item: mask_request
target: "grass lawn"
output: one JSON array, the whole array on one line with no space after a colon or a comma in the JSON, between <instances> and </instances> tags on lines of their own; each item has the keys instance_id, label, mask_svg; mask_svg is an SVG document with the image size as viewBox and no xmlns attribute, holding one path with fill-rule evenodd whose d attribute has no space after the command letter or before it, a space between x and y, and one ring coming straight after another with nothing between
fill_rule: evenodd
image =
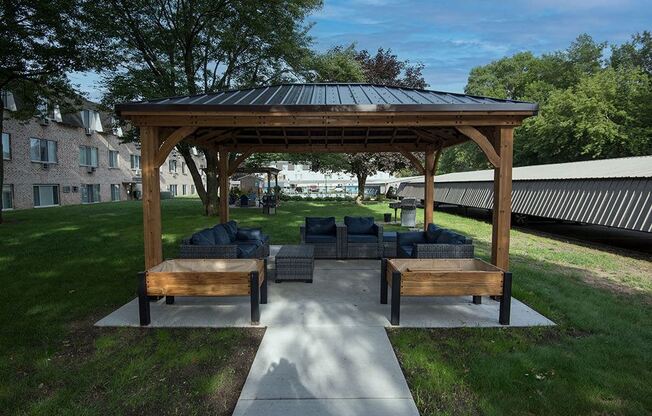
<instances>
[{"instance_id":1,"label":"grass lawn","mask_svg":"<svg viewBox=\"0 0 652 416\"><path fill-rule=\"evenodd\" d=\"M9 212L0 232L0 414L230 414L264 330L150 329L102 329L92 327L93 322L134 297L137 271L142 269L142 211L138 201ZM513 230L512 263L515 296L560 324L553 329L390 330L390 334L421 414L649 414L652 406L652 262ZM306 216L380 215L390 211L384 203L360 207L344 202L287 202L272 216L263 216L259 210L233 209L231 217L247 225L263 227L275 243L298 242L298 227ZM201 216L198 200L179 199L163 201L164 258L174 257L180 239L217 220ZM480 257L488 256L490 224L437 212L435 222L474 237Z\"/></svg>"}]
</instances>

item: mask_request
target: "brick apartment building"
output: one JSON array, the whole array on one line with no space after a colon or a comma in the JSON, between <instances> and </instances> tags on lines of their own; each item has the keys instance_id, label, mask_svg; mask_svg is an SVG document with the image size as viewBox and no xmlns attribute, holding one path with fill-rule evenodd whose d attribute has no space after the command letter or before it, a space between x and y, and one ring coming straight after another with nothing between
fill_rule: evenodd
<instances>
[{"instance_id":1,"label":"brick apartment building","mask_svg":"<svg viewBox=\"0 0 652 416\"><path fill-rule=\"evenodd\" d=\"M5 108L3 112L4 122L2 137L3 142L4 180L2 191L3 210L128 200L139 198L141 190L140 152L138 146L133 143L122 143L120 128L114 128L111 115L98 111L94 103L86 102L81 110L71 114L60 114L56 106L44 112L48 116L38 116L26 121L16 120L11 113L17 109L11 93L4 93ZM174 196L197 195L194 183L182 157L173 151L161 168L161 190L171 192ZM194 162L200 167L206 166L202 155L196 154Z\"/></svg>"}]
</instances>

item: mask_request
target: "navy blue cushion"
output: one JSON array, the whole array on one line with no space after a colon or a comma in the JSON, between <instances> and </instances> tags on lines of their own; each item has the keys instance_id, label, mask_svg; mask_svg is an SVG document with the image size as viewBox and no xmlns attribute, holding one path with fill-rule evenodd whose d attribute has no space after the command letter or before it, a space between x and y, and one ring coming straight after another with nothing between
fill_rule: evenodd
<instances>
[{"instance_id":1,"label":"navy blue cushion","mask_svg":"<svg viewBox=\"0 0 652 416\"><path fill-rule=\"evenodd\" d=\"M374 234L374 217L356 217L344 216L344 222L347 227L347 234Z\"/></svg>"},{"instance_id":2,"label":"navy blue cushion","mask_svg":"<svg viewBox=\"0 0 652 416\"><path fill-rule=\"evenodd\" d=\"M411 245L401 245L397 246L397 256L400 258L411 258L413 255L414 249L414 245L410 244Z\"/></svg>"},{"instance_id":3,"label":"navy blue cushion","mask_svg":"<svg viewBox=\"0 0 652 416\"><path fill-rule=\"evenodd\" d=\"M262 240L262 232L260 228L241 228L237 230L236 238L238 241L253 240Z\"/></svg>"},{"instance_id":4,"label":"navy blue cushion","mask_svg":"<svg viewBox=\"0 0 652 416\"><path fill-rule=\"evenodd\" d=\"M376 235L366 234L348 234L347 237L348 242L357 243L376 243L378 242L378 238Z\"/></svg>"},{"instance_id":5,"label":"navy blue cushion","mask_svg":"<svg viewBox=\"0 0 652 416\"><path fill-rule=\"evenodd\" d=\"M212 230L214 234L214 238L216 246L217 245L227 245L231 244L231 240L225 226L221 224L216 226L212 228Z\"/></svg>"},{"instance_id":6,"label":"navy blue cushion","mask_svg":"<svg viewBox=\"0 0 652 416\"><path fill-rule=\"evenodd\" d=\"M464 244L464 237L450 231L446 230L443 230L437 239L437 243L442 244Z\"/></svg>"},{"instance_id":7,"label":"navy blue cushion","mask_svg":"<svg viewBox=\"0 0 652 416\"><path fill-rule=\"evenodd\" d=\"M438 239L441 234L444 230L440 228L433 224L429 224L425 233L426 235L426 239L427 243L434 243L438 242Z\"/></svg>"},{"instance_id":8,"label":"navy blue cushion","mask_svg":"<svg viewBox=\"0 0 652 416\"><path fill-rule=\"evenodd\" d=\"M244 243L251 244L257 243L264 244L269 242L269 236L264 234L261 234L261 238L260 239L252 240L236 240L235 243L238 244Z\"/></svg>"},{"instance_id":9,"label":"navy blue cushion","mask_svg":"<svg viewBox=\"0 0 652 416\"><path fill-rule=\"evenodd\" d=\"M306 235L336 235L336 226L334 217L327 217L323 218L317 217L306 217L305 221L306 229Z\"/></svg>"},{"instance_id":10,"label":"navy blue cushion","mask_svg":"<svg viewBox=\"0 0 652 416\"><path fill-rule=\"evenodd\" d=\"M256 244L239 244L237 247L237 257L240 258L251 258L255 256L255 253L258 247Z\"/></svg>"},{"instance_id":11,"label":"navy blue cushion","mask_svg":"<svg viewBox=\"0 0 652 416\"><path fill-rule=\"evenodd\" d=\"M306 237L306 242L309 243L336 243L336 236L332 235L307 234Z\"/></svg>"},{"instance_id":12,"label":"navy blue cushion","mask_svg":"<svg viewBox=\"0 0 652 416\"><path fill-rule=\"evenodd\" d=\"M195 233L191 237L191 244L195 245L204 246L208 246L215 245L215 236L214 232L210 229L205 229Z\"/></svg>"},{"instance_id":13,"label":"navy blue cushion","mask_svg":"<svg viewBox=\"0 0 652 416\"><path fill-rule=\"evenodd\" d=\"M426 242L425 232L397 232L397 245L405 245L417 243L421 244Z\"/></svg>"},{"instance_id":14,"label":"navy blue cushion","mask_svg":"<svg viewBox=\"0 0 652 416\"><path fill-rule=\"evenodd\" d=\"M397 237L397 233L395 232L389 231L391 232L383 232L383 241L389 242L396 241Z\"/></svg>"},{"instance_id":15,"label":"navy blue cushion","mask_svg":"<svg viewBox=\"0 0 652 416\"><path fill-rule=\"evenodd\" d=\"M231 241L233 241L236 239L237 229L238 231L237 222L233 220L232 220L224 224L225 229L227 232Z\"/></svg>"}]
</instances>

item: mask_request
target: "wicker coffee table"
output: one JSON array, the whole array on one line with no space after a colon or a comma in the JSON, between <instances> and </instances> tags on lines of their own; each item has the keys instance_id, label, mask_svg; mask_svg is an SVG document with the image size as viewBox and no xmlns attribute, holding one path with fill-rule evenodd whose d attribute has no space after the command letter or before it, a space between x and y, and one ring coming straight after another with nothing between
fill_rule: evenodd
<instances>
[{"instance_id":1,"label":"wicker coffee table","mask_svg":"<svg viewBox=\"0 0 652 416\"><path fill-rule=\"evenodd\" d=\"M300 281L308 283L312 283L313 279L314 261L314 246L310 245L284 245L275 256L276 273L275 282L290 281Z\"/></svg>"}]
</instances>

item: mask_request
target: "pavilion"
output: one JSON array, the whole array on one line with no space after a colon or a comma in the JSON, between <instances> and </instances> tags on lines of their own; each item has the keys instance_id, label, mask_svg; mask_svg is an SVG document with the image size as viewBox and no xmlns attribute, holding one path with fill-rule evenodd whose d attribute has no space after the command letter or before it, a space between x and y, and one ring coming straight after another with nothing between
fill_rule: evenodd
<instances>
[{"instance_id":1,"label":"pavilion","mask_svg":"<svg viewBox=\"0 0 652 416\"><path fill-rule=\"evenodd\" d=\"M147 269L162 262L159 168L176 145L183 140L215 151L218 156L220 193L220 222L227 222L229 216L228 205L229 177L254 152L310 153L315 152L399 152L412 162L417 170L424 175L424 183L431 184L442 149L471 140L483 151L494 170L492 264L508 270L510 217L511 211L513 131L524 119L537 113L539 105L532 103L434 91L365 84L285 84L120 104L115 107L118 115L140 129L143 191L145 264ZM432 223L434 191L433 185L424 187L424 224ZM230 152L239 154L229 162ZM425 153L422 161L415 153Z\"/></svg>"}]
</instances>

